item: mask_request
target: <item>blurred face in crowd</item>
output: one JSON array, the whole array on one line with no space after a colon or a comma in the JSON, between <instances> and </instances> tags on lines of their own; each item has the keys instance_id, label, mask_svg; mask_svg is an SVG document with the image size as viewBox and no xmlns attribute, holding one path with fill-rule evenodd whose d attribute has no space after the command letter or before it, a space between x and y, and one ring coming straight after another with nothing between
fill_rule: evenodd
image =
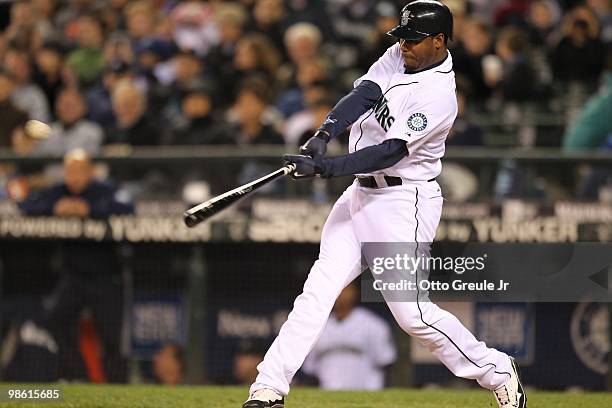
<instances>
[{"instance_id":1,"label":"blurred face in crowd","mask_svg":"<svg viewBox=\"0 0 612 408\"><path fill-rule=\"evenodd\" d=\"M315 39L310 36L306 35L301 35L287 42L287 51L289 55L291 60L297 65L301 64L308 60L316 57L318 53L318 48L319 44Z\"/></svg>"},{"instance_id":2,"label":"blurred face in crowd","mask_svg":"<svg viewBox=\"0 0 612 408\"><path fill-rule=\"evenodd\" d=\"M19 51L14 50L10 50L6 52L4 59L4 68L13 75L17 84L23 84L28 82L30 78L30 73L31 73L29 61L26 54Z\"/></svg>"},{"instance_id":3,"label":"blurred face in crowd","mask_svg":"<svg viewBox=\"0 0 612 408\"><path fill-rule=\"evenodd\" d=\"M183 98L182 103L182 110L187 117L192 119L205 117L209 115L211 111L212 104L209 96L204 93L190 93Z\"/></svg>"},{"instance_id":4,"label":"blurred face in crowd","mask_svg":"<svg viewBox=\"0 0 612 408\"><path fill-rule=\"evenodd\" d=\"M58 73L60 71L62 64L62 56L56 51L52 49L44 48L40 48L36 53L35 58L38 69L42 72L48 74Z\"/></svg>"},{"instance_id":5,"label":"blurred face in crowd","mask_svg":"<svg viewBox=\"0 0 612 408\"><path fill-rule=\"evenodd\" d=\"M111 39L107 41L104 45L104 57L106 61L119 60L124 61L128 63L132 61L134 56L134 52L130 41L126 38L120 39Z\"/></svg>"},{"instance_id":6,"label":"blurred face in crowd","mask_svg":"<svg viewBox=\"0 0 612 408\"><path fill-rule=\"evenodd\" d=\"M31 2L34 15L41 17L47 17L51 16L56 4L56 0L32 0Z\"/></svg>"},{"instance_id":7,"label":"blurred face in crowd","mask_svg":"<svg viewBox=\"0 0 612 408\"><path fill-rule=\"evenodd\" d=\"M80 46L86 48L98 48L102 47L104 38L102 27L100 23L94 18L87 16L80 18L78 28L78 41Z\"/></svg>"},{"instance_id":8,"label":"blurred face in crowd","mask_svg":"<svg viewBox=\"0 0 612 408\"><path fill-rule=\"evenodd\" d=\"M202 68L201 64L199 60L195 55L184 54L180 54L174 57L173 62L174 70L177 83L186 83L191 81L197 78L200 73Z\"/></svg>"},{"instance_id":9,"label":"blurred face in crowd","mask_svg":"<svg viewBox=\"0 0 612 408\"><path fill-rule=\"evenodd\" d=\"M536 1L531 4L530 10L530 20L533 25L540 30L545 30L549 28L553 23L553 13L549 5L546 1Z\"/></svg>"},{"instance_id":10,"label":"blurred face in crowd","mask_svg":"<svg viewBox=\"0 0 612 408\"><path fill-rule=\"evenodd\" d=\"M14 88L14 84L12 79L6 76L7 75L0 74L0 103L7 101L10 97Z\"/></svg>"},{"instance_id":11,"label":"blurred face in crowd","mask_svg":"<svg viewBox=\"0 0 612 408\"><path fill-rule=\"evenodd\" d=\"M446 50L443 33L434 36L430 36L418 41L410 41L402 39L400 41L400 47L404 61L404 65L408 71L416 71L427 67L434 64L442 59L446 54Z\"/></svg>"},{"instance_id":12,"label":"blurred face in crowd","mask_svg":"<svg viewBox=\"0 0 612 408\"><path fill-rule=\"evenodd\" d=\"M284 4L282 0L258 0L253 11L255 20L260 26L267 26L279 21L282 19L285 13Z\"/></svg>"},{"instance_id":13,"label":"blurred face in crowd","mask_svg":"<svg viewBox=\"0 0 612 408\"><path fill-rule=\"evenodd\" d=\"M261 116L265 110L266 106L265 102L258 97L254 91L247 89L240 91L234 107L239 115L241 122L251 123L260 121Z\"/></svg>"},{"instance_id":14,"label":"blurred face in crowd","mask_svg":"<svg viewBox=\"0 0 612 408\"><path fill-rule=\"evenodd\" d=\"M135 38L142 38L147 36L152 33L154 25L153 17L151 13L146 8L141 10L136 10L128 13L127 18L127 25L128 31L131 36Z\"/></svg>"},{"instance_id":15,"label":"blurred face in crowd","mask_svg":"<svg viewBox=\"0 0 612 408\"><path fill-rule=\"evenodd\" d=\"M324 79L326 75L325 70L321 62L315 59L316 60L310 60L303 64L297 67L297 82L303 89L316 82Z\"/></svg>"},{"instance_id":16,"label":"blurred face in crowd","mask_svg":"<svg viewBox=\"0 0 612 408\"><path fill-rule=\"evenodd\" d=\"M73 194L77 195L81 193L85 190L92 180L94 171L93 166L88 156L83 151L75 154L68 154L64 161L64 182L69 191Z\"/></svg>"},{"instance_id":17,"label":"blurred face in crowd","mask_svg":"<svg viewBox=\"0 0 612 408\"><path fill-rule=\"evenodd\" d=\"M177 350L175 345L166 345L159 350L153 357L153 369L155 376L162 384L173 385L181 383L182 379L182 370L183 372L182 364L177 355Z\"/></svg>"},{"instance_id":18,"label":"blurred face in crowd","mask_svg":"<svg viewBox=\"0 0 612 408\"><path fill-rule=\"evenodd\" d=\"M246 39L243 39L238 42L236 50L234 57L234 65L238 70L245 71L252 70L257 68L257 57L254 49L250 41Z\"/></svg>"},{"instance_id":19,"label":"blurred face in crowd","mask_svg":"<svg viewBox=\"0 0 612 408\"><path fill-rule=\"evenodd\" d=\"M73 124L82 118L86 112L86 105L81 95L75 90L64 90L59 95L56 102L56 112L59 120L64 124Z\"/></svg>"},{"instance_id":20,"label":"blurred face in crowd","mask_svg":"<svg viewBox=\"0 0 612 408\"><path fill-rule=\"evenodd\" d=\"M13 3L10 14L11 14L11 24L18 26L22 26L27 25L31 22L32 18L32 8L30 2L24 2L18 1Z\"/></svg>"},{"instance_id":21,"label":"blurred face in crowd","mask_svg":"<svg viewBox=\"0 0 612 408\"><path fill-rule=\"evenodd\" d=\"M123 128L131 127L138 122L144 113L145 105L144 97L143 96L138 89L131 85L120 84L114 90L112 98L112 106L119 126Z\"/></svg>"},{"instance_id":22,"label":"blurred face in crowd","mask_svg":"<svg viewBox=\"0 0 612 408\"><path fill-rule=\"evenodd\" d=\"M467 20L464 25L463 45L468 53L473 56L480 56L486 53L491 46L492 39L486 27L478 21L474 20Z\"/></svg>"}]
</instances>

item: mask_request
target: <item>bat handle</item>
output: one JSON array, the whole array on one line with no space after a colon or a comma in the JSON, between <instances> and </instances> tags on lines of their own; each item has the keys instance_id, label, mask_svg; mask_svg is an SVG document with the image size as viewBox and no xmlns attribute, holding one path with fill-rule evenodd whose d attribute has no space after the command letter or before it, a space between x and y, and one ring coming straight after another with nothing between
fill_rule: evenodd
<instances>
[{"instance_id":1,"label":"bat handle","mask_svg":"<svg viewBox=\"0 0 612 408\"><path fill-rule=\"evenodd\" d=\"M291 163L289 164L288 164L283 167L284 171L284 175L287 175L295 171L297 167L295 163Z\"/></svg>"}]
</instances>

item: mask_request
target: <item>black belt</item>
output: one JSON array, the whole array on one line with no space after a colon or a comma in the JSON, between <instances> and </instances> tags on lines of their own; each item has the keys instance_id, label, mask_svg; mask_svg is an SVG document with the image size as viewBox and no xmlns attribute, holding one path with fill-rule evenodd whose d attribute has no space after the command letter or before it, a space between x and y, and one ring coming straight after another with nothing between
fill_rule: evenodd
<instances>
[{"instance_id":1,"label":"black belt","mask_svg":"<svg viewBox=\"0 0 612 408\"><path fill-rule=\"evenodd\" d=\"M372 188L382 188L387 186L380 186L378 185L374 176L358 176L357 179L358 182L361 187ZM399 177L389 176L384 176L384 178L388 187L402 185L403 183L403 179ZM436 177L431 179L427 180L427 182L432 182L436 180Z\"/></svg>"}]
</instances>

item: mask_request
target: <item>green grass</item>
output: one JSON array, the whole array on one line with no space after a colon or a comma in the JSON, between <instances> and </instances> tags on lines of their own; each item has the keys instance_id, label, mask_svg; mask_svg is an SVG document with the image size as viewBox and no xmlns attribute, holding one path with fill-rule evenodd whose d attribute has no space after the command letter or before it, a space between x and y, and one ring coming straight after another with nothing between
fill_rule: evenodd
<instances>
[{"instance_id":1,"label":"green grass","mask_svg":"<svg viewBox=\"0 0 612 408\"><path fill-rule=\"evenodd\" d=\"M9 407L26 407L39 408L47 406L52 408L67 407L128 407L132 408L179 407L220 408L239 408L246 397L246 387L197 387L193 386L175 387L153 386L120 386L64 385L64 402L42 404L38 402L32 403L0 403L0 408ZM393 389L380 392L325 392L314 389L295 388L286 400L287 408L314 408L319 407L342 408L459 408L495 407L491 393L483 390L455 391L447 390L415 390ZM576 408L599 408L612 406L612 393L553 393L532 391L529 395L529 407L536 408L571 407Z\"/></svg>"}]
</instances>

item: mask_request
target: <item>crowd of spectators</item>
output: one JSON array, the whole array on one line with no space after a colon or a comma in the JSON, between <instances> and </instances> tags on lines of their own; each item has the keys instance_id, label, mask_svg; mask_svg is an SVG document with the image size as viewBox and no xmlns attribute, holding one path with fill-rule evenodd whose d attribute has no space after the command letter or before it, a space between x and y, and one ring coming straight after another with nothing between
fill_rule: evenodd
<instances>
[{"instance_id":1,"label":"crowd of spectators","mask_svg":"<svg viewBox=\"0 0 612 408\"><path fill-rule=\"evenodd\" d=\"M106 145L297 144L316 128L328 109L394 41L384 33L396 24L402 2L367 0L211 0L207 1L49 0L22 0L4 3L0 23L0 108L3 120L0 136L1 146L16 145L21 154L63 154L77 146L94 155ZM500 104L538 102L578 89L585 95L594 93L605 69L606 52L612 38L612 10L608 0L533 0L446 0L455 17L455 38L451 45L459 91L471 110L499 109ZM44 143L24 148L19 142L19 126L27 117L52 123L53 137ZM476 128L476 136L459 134L453 144L481 144L483 139Z\"/></svg>"}]
</instances>

